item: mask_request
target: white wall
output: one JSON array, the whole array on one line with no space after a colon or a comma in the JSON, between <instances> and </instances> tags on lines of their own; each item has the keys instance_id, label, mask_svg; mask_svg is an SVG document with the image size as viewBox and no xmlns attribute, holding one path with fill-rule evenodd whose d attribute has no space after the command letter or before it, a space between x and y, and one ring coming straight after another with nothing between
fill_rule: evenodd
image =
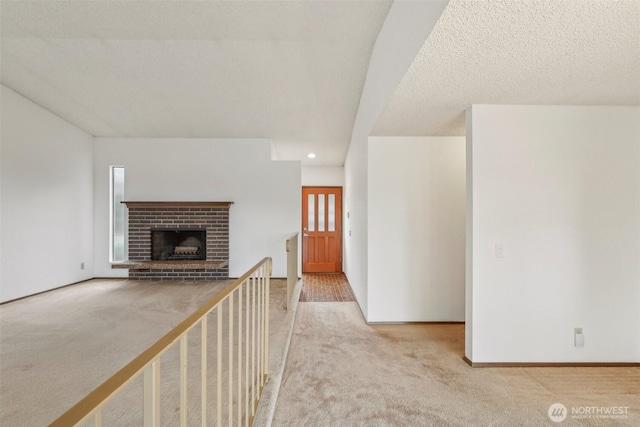
<instances>
[{"instance_id":1,"label":"white wall","mask_svg":"<svg viewBox=\"0 0 640 427\"><path fill-rule=\"evenodd\" d=\"M348 279L363 315L367 318L367 181L367 162L366 137L356 139L352 139L345 164L345 187L343 193L343 219L344 241L343 264L345 274Z\"/></svg>"},{"instance_id":2,"label":"white wall","mask_svg":"<svg viewBox=\"0 0 640 427\"><path fill-rule=\"evenodd\" d=\"M392 5L378 36L372 54L345 162L345 188L343 202L345 239L344 254L344 263L345 271L364 316L367 317L367 271L368 267L367 250L368 205L367 201L368 187L368 137L376 122L406 72L449 1L422 1L402 2L396 1Z\"/></svg>"},{"instance_id":3,"label":"white wall","mask_svg":"<svg viewBox=\"0 0 640 427\"><path fill-rule=\"evenodd\" d=\"M465 208L466 212L465 217L466 224L465 229L465 233L466 237L465 242L465 357L469 360L473 361L473 320L473 279L472 275L473 267L473 163L472 161L473 149L472 115L469 107L466 112L466 128L467 130L465 152L466 150L466 195L465 199L466 203Z\"/></svg>"},{"instance_id":4,"label":"white wall","mask_svg":"<svg viewBox=\"0 0 640 427\"><path fill-rule=\"evenodd\" d=\"M344 167L320 166L302 166L302 186L316 186L339 187L344 187Z\"/></svg>"},{"instance_id":5,"label":"white wall","mask_svg":"<svg viewBox=\"0 0 640 427\"><path fill-rule=\"evenodd\" d=\"M93 277L93 207L92 136L2 85L0 89L1 105L1 221L2 225L0 285L0 301L7 301L58 287ZM80 268L84 261L85 269Z\"/></svg>"},{"instance_id":6,"label":"white wall","mask_svg":"<svg viewBox=\"0 0 640 427\"><path fill-rule=\"evenodd\" d=\"M465 321L465 137L369 137L368 255L368 322L437 321Z\"/></svg>"},{"instance_id":7,"label":"white wall","mask_svg":"<svg viewBox=\"0 0 640 427\"><path fill-rule=\"evenodd\" d=\"M176 201L234 201L230 209L230 277L239 277L263 257L272 255L274 262L273 277L286 277L285 240L294 232L299 231L301 214L301 168L299 162L271 160L271 142L263 139L141 139L95 138L95 195L96 277L113 277L123 273L110 269L108 253L109 165L123 165L125 169L125 200Z\"/></svg>"},{"instance_id":8,"label":"white wall","mask_svg":"<svg viewBox=\"0 0 640 427\"><path fill-rule=\"evenodd\" d=\"M473 254L469 274L472 279L472 349L473 362L640 362L640 107L506 106L474 105L470 111L472 118L466 135L471 136L470 173L472 177L470 245ZM576 327L584 328L585 348L574 348L573 333ZM504 258L496 257L496 244L503 245Z\"/></svg>"}]
</instances>

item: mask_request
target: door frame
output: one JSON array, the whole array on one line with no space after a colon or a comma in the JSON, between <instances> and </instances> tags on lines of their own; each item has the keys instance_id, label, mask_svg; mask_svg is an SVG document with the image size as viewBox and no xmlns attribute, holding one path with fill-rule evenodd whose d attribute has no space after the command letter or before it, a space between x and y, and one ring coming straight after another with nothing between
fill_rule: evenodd
<instances>
[{"instance_id":1,"label":"door frame","mask_svg":"<svg viewBox=\"0 0 640 427\"><path fill-rule=\"evenodd\" d=\"M304 206L306 202L304 198L304 189L338 189L340 193L340 209L336 209L336 222L339 226L337 231L338 235L339 249L339 271L333 273L344 273L344 245L343 222L344 218L343 213L344 207L342 203L344 191L344 186L328 185L306 185L301 188L301 247L301 272L305 274L304 267L305 251L307 250L305 240L305 213Z\"/></svg>"}]
</instances>

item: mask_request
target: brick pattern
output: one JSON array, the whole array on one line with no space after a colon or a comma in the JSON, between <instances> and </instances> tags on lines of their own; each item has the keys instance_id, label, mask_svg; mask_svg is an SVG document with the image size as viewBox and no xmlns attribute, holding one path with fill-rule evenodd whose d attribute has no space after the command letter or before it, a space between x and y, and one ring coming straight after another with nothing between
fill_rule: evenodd
<instances>
[{"instance_id":1,"label":"brick pattern","mask_svg":"<svg viewBox=\"0 0 640 427\"><path fill-rule=\"evenodd\" d=\"M199 229L206 229L206 260L229 260L229 209L221 207L202 208L176 207L142 207L138 208L129 207L129 261L146 261L151 260L151 228ZM228 278L228 265L219 269L165 269L129 270L129 277L136 279L171 280L211 280Z\"/></svg>"},{"instance_id":2,"label":"brick pattern","mask_svg":"<svg viewBox=\"0 0 640 427\"><path fill-rule=\"evenodd\" d=\"M129 279L135 279L164 280L223 280L228 279L228 268L215 269L159 269L137 270L129 270Z\"/></svg>"},{"instance_id":3,"label":"brick pattern","mask_svg":"<svg viewBox=\"0 0 640 427\"><path fill-rule=\"evenodd\" d=\"M332 273L304 273L302 276L302 286L300 302L344 302L355 301L355 297L346 276L342 273L338 274Z\"/></svg>"}]
</instances>

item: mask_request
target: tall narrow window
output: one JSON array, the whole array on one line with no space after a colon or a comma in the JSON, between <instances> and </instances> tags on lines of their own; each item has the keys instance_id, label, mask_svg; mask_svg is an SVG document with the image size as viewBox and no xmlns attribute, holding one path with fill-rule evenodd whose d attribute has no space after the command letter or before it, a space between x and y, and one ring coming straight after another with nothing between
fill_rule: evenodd
<instances>
[{"instance_id":1,"label":"tall narrow window","mask_svg":"<svg viewBox=\"0 0 640 427\"><path fill-rule=\"evenodd\" d=\"M110 170L110 238L110 262L125 261L125 207L122 201L124 201L125 177L125 172L124 167L118 166L112 166Z\"/></svg>"}]
</instances>

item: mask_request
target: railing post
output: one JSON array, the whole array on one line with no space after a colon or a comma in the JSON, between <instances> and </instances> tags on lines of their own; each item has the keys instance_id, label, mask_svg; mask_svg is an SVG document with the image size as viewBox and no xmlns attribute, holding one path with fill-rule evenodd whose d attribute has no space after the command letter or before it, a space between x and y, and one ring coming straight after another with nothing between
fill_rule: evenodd
<instances>
[{"instance_id":1,"label":"railing post","mask_svg":"<svg viewBox=\"0 0 640 427\"><path fill-rule=\"evenodd\" d=\"M160 426L160 360L156 359L144 368L143 380L144 386L144 427L156 427Z\"/></svg>"}]
</instances>

